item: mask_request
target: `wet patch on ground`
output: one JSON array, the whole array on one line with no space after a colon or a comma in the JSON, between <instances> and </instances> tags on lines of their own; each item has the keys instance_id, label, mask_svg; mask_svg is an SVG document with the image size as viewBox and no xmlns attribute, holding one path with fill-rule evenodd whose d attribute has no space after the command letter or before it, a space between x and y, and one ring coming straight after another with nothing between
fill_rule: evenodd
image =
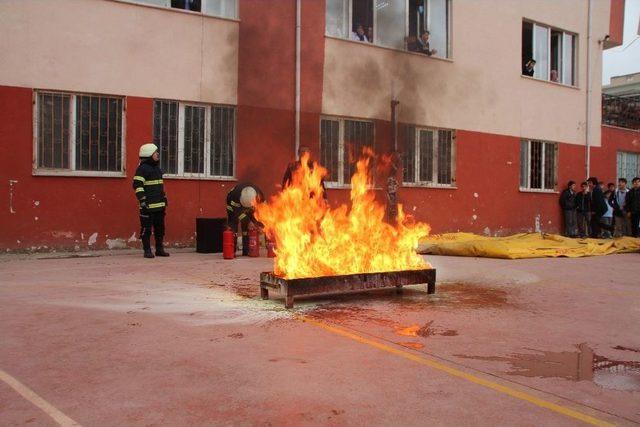
<instances>
[{"instance_id":1,"label":"wet patch on ground","mask_svg":"<svg viewBox=\"0 0 640 427\"><path fill-rule=\"evenodd\" d=\"M575 346L577 351L555 352L532 350L536 353L527 354L515 353L505 357L491 356L478 356L454 355L461 358L489 361L505 362L510 364L511 370L505 373L510 375L546 378L562 378L573 381L590 381L604 388L623 391L640 391L640 361L631 361L615 360L595 354L588 345L583 343Z\"/></svg>"}]
</instances>

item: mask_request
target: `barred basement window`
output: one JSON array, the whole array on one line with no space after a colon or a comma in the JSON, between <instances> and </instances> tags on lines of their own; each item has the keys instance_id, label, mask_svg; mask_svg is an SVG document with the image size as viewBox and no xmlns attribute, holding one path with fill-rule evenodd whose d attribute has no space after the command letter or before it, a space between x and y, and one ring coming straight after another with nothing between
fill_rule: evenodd
<instances>
[{"instance_id":1,"label":"barred basement window","mask_svg":"<svg viewBox=\"0 0 640 427\"><path fill-rule=\"evenodd\" d=\"M155 100L154 105L154 144L159 148L161 169L168 174L177 174L178 152L178 102L174 101Z\"/></svg>"},{"instance_id":2,"label":"barred basement window","mask_svg":"<svg viewBox=\"0 0 640 427\"><path fill-rule=\"evenodd\" d=\"M321 157L320 162L328 171L327 183L339 186L349 185L351 177L356 171L356 163L364 147L374 148L374 129L373 122L334 118L321 119L320 146Z\"/></svg>"},{"instance_id":3,"label":"barred basement window","mask_svg":"<svg viewBox=\"0 0 640 427\"><path fill-rule=\"evenodd\" d=\"M123 137L124 125L123 120L124 98L112 96L76 94L57 92L36 91L34 117L35 153L35 174L61 174L111 176L123 176Z\"/></svg>"},{"instance_id":4,"label":"barred basement window","mask_svg":"<svg viewBox=\"0 0 640 427\"><path fill-rule=\"evenodd\" d=\"M405 129L405 152L403 158L403 183L410 185L439 186L453 186L455 182L455 151L454 142L455 136L453 131L421 128L408 125Z\"/></svg>"},{"instance_id":5,"label":"barred basement window","mask_svg":"<svg viewBox=\"0 0 640 427\"><path fill-rule=\"evenodd\" d=\"M528 190L555 191L557 184L557 155L558 145L554 143L531 140L522 140L520 148L520 189Z\"/></svg>"},{"instance_id":6,"label":"barred basement window","mask_svg":"<svg viewBox=\"0 0 640 427\"><path fill-rule=\"evenodd\" d=\"M159 148L161 156L161 167L166 174L179 177L203 178L201 177L233 178L235 173L235 107L225 106L181 103L177 101L157 100L154 103L154 141Z\"/></svg>"}]
</instances>

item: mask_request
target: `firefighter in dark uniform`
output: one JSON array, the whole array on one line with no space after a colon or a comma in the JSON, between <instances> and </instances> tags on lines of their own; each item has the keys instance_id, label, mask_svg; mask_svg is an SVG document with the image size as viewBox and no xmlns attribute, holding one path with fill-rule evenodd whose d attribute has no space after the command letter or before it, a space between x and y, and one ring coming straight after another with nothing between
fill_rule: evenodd
<instances>
[{"instance_id":1,"label":"firefighter in dark uniform","mask_svg":"<svg viewBox=\"0 0 640 427\"><path fill-rule=\"evenodd\" d=\"M244 256L248 255L249 243L248 231L250 222L262 228L262 223L258 222L254 216L254 204L264 201L264 196L261 190L255 185L248 183L238 183L227 195L227 203L228 225L233 232L237 234L238 225L241 225L242 237L242 253Z\"/></svg>"},{"instance_id":2,"label":"firefighter in dark uniform","mask_svg":"<svg viewBox=\"0 0 640 427\"><path fill-rule=\"evenodd\" d=\"M282 180L282 189L284 189L290 185L291 185L295 172L301 167L301 160L297 160L298 161L293 162L288 165ZM298 155L299 159L303 159L303 156L308 155L308 159L307 164L312 171L315 166L315 162L311 159L311 151L309 147L304 146L300 146L298 151ZM322 195L325 201L328 199L326 190L325 185L324 178L321 179L321 184L323 191ZM314 193L310 194L310 198L314 198Z\"/></svg>"},{"instance_id":3,"label":"firefighter in dark uniform","mask_svg":"<svg viewBox=\"0 0 640 427\"><path fill-rule=\"evenodd\" d=\"M133 179L133 188L139 203L139 215L141 227L140 233L144 251L144 258L154 258L150 243L152 228L154 233L156 250L154 256L169 257L168 253L164 250L163 241L165 230L165 212L167 205L167 200L163 184L163 173L159 166L159 153L156 145L150 143L142 145L139 152L140 162Z\"/></svg>"}]
</instances>

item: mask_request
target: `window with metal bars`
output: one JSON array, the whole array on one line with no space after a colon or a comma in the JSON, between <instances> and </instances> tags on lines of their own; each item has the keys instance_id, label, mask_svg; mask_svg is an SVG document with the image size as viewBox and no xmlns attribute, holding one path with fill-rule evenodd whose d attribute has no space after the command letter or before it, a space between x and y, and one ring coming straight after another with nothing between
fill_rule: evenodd
<instances>
[{"instance_id":1,"label":"window with metal bars","mask_svg":"<svg viewBox=\"0 0 640 427\"><path fill-rule=\"evenodd\" d=\"M82 175L123 175L123 119L124 101L122 97L37 91L35 97L34 124L36 163L35 174L47 174L72 173Z\"/></svg>"},{"instance_id":2,"label":"window with metal bars","mask_svg":"<svg viewBox=\"0 0 640 427\"><path fill-rule=\"evenodd\" d=\"M632 182L633 178L640 176L640 153L627 152L617 151L617 177L627 179L628 183Z\"/></svg>"},{"instance_id":3,"label":"window with metal bars","mask_svg":"<svg viewBox=\"0 0 640 427\"><path fill-rule=\"evenodd\" d=\"M410 185L439 186L455 186L455 148L454 144L455 136L454 131L423 128L412 126L405 126L405 152L403 156L403 183Z\"/></svg>"},{"instance_id":4,"label":"window with metal bars","mask_svg":"<svg viewBox=\"0 0 640 427\"><path fill-rule=\"evenodd\" d=\"M526 190L554 191L557 186L557 156L558 144L554 143L532 140L522 140L520 147L520 188Z\"/></svg>"},{"instance_id":5,"label":"window with metal bars","mask_svg":"<svg viewBox=\"0 0 640 427\"><path fill-rule=\"evenodd\" d=\"M230 106L181 103L177 101L163 100L155 100L154 105L154 143L159 147L161 167L166 174L178 177L196 177L231 178L235 176L235 107Z\"/></svg>"},{"instance_id":6,"label":"window with metal bars","mask_svg":"<svg viewBox=\"0 0 640 427\"><path fill-rule=\"evenodd\" d=\"M322 118L320 125L320 163L328 170L327 185L349 185L351 177L356 172L356 163L365 147L374 148L374 127L372 122L366 121L336 118Z\"/></svg>"}]
</instances>

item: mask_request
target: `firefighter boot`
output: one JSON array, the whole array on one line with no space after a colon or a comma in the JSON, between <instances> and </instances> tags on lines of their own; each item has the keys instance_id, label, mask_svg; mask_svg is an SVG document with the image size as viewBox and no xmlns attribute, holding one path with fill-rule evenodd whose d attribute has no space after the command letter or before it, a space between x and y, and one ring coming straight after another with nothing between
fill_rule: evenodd
<instances>
[{"instance_id":1,"label":"firefighter boot","mask_svg":"<svg viewBox=\"0 0 640 427\"><path fill-rule=\"evenodd\" d=\"M164 249L162 240L159 241L156 241L156 248L155 255L159 257L168 257L171 255L164 250Z\"/></svg>"},{"instance_id":2,"label":"firefighter boot","mask_svg":"<svg viewBox=\"0 0 640 427\"><path fill-rule=\"evenodd\" d=\"M142 238L144 254L144 258L154 258L154 254L151 250L150 243L150 237L148 236L143 235Z\"/></svg>"}]
</instances>

